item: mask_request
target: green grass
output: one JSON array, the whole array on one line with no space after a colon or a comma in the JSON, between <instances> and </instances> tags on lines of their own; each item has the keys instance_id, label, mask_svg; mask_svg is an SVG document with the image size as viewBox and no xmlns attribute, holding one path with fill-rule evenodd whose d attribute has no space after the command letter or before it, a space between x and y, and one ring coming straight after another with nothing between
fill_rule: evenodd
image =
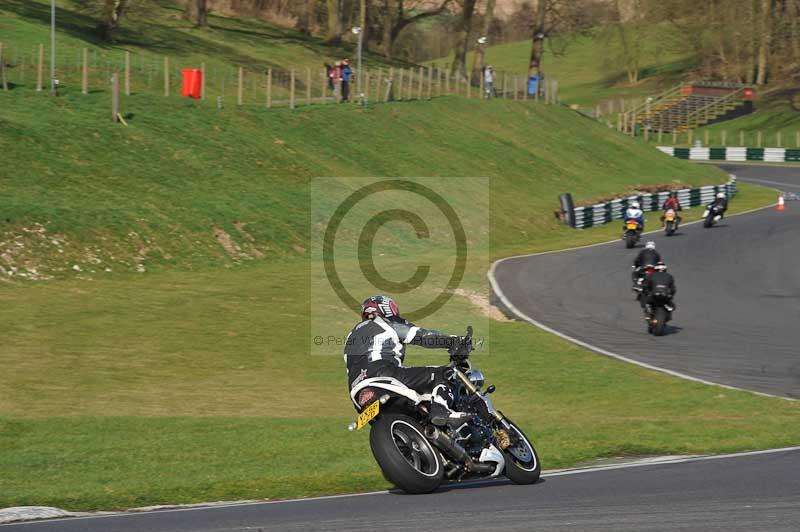
<instances>
[{"instance_id":1,"label":"green grass","mask_svg":"<svg viewBox=\"0 0 800 532\"><path fill-rule=\"evenodd\" d=\"M490 248L476 258L488 268L492 258L617 238L616 224L584 231L570 230L553 219L558 194L570 190L579 202L625 189L632 183L720 183L726 176L716 168L675 160L562 107L499 101L483 102L452 98L360 108L333 106L289 110L217 109L211 104L138 95L123 101L130 127L110 123L107 96L70 94L56 99L19 91L0 95L0 245L4 267L55 278L34 283L0 273L0 367L0 506L46 504L75 509L121 508L156 503L294 496L371 489L386 486L369 453L366 434L345 431L353 413L346 394L339 346L326 355L311 355L312 307L320 303L310 286L311 186L314 176L333 176L346 188L349 176L488 177ZM525 324L488 321L479 307L459 296L425 325L456 331L473 322L488 341L474 359L498 387L497 404L530 431L548 469L610 456L732 451L785 445L798 442L798 404L684 382L597 356ZM772 191L744 185L732 208L741 209L773 201ZM323 315L325 327L344 333L353 325L354 315L336 310ZM485 203L485 188L463 189L458 201ZM471 275L463 286L486 299L485 279ZM436 363L442 356L411 352L409 363ZM223 230L240 251L227 251L217 240Z\"/></svg>"}]
</instances>

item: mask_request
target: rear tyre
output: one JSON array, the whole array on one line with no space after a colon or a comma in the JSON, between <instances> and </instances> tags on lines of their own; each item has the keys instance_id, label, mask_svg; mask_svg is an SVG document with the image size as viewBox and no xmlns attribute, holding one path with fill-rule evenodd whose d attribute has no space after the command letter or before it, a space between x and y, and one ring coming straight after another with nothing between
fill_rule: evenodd
<instances>
[{"instance_id":1,"label":"rear tyre","mask_svg":"<svg viewBox=\"0 0 800 532\"><path fill-rule=\"evenodd\" d=\"M634 247L636 240L635 236L631 233L630 232L625 234L625 242L626 248L630 249Z\"/></svg>"},{"instance_id":2,"label":"rear tyre","mask_svg":"<svg viewBox=\"0 0 800 532\"><path fill-rule=\"evenodd\" d=\"M674 222L670 222L672 221L666 223L666 234L667 236L671 236L675 231Z\"/></svg>"},{"instance_id":3,"label":"rear tyre","mask_svg":"<svg viewBox=\"0 0 800 532\"><path fill-rule=\"evenodd\" d=\"M668 314L667 310L662 307L658 307L654 310L653 327L653 334L656 336L662 336L664 333L665 327L667 320Z\"/></svg>"},{"instance_id":4,"label":"rear tyre","mask_svg":"<svg viewBox=\"0 0 800 532\"><path fill-rule=\"evenodd\" d=\"M409 416L393 414L383 414L372 424L370 432L370 444L373 455L387 479L400 489L412 494L428 493L437 489L444 480L444 466L440 453L423 435L423 430L419 423Z\"/></svg>"},{"instance_id":5,"label":"rear tyre","mask_svg":"<svg viewBox=\"0 0 800 532\"><path fill-rule=\"evenodd\" d=\"M505 476L515 484L533 484L539 479L541 472L541 463L534 447L529 440L524 434L514 423L509 421L511 427L512 445L503 451L505 462Z\"/></svg>"},{"instance_id":6,"label":"rear tyre","mask_svg":"<svg viewBox=\"0 0 800 532\"><path fill-rule=\"evenodd\" d=\"M704 226L705 228L709 228L713 226L713 215L711 214L708 215L710 216L707 216L704 222Z\"/></svg>"}]
</instances>

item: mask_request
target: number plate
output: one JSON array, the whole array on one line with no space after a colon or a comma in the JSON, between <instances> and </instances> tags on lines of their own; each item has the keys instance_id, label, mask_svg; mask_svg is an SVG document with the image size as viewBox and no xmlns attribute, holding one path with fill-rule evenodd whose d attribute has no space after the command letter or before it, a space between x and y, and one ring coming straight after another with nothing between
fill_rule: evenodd
<instances>
[{"instance_id":1,"label":"number plate","mask_svg":"<svg viewBox=\"0 0 800 532\"><path fill-rule=\"evenodd\" d=\"M630 229L634 229L632 230L638 229L638 224L634 222L628 222L627 224L627 228Z\"/></svg>"},{"instance_id":2,"label":"number plate","mask_svg":"<svg viewBox=\"0 0 800 532\"><path fill-rule=\"evenodd\" d=\"M358 415L356 422L356 430L360 429L367 424L371 420L377 416L379 412L380 401L375 401L366 408L363 412Z\"/></svg>"}]
</instances>

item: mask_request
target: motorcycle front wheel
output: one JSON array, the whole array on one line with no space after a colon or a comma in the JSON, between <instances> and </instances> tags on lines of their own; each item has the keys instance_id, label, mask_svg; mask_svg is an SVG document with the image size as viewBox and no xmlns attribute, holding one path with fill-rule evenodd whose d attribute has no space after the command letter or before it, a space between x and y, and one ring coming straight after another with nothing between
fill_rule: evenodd
<instances>
[{"instance_id":1,"label":"motorcycle front wheel","mask_svg":"<svg viewBox=\"0 0 800 532\"><path fill-rule=\"evenodd\" d=\"M417 421L406 415L386 414L381 416L372 424L370 432L370 444L373 455L387 479L400 489L412 494L428 493L437 489L443 481L445 475L443 462L439 451L425 438L422 428Z\"/></svg>"},{"instance_id":2,"label":"motorcycle front wheel","mask_svg":"<svg viewBox=\"0 0 800 532\"><path fill-rule=\"evenodd\" d=\"M674 222L667 222L666 225L666 234L667 236L671 236L675 231Z\"/></svg>"},{"instance_id":3,"label":"motorcycle front wheel","mask_svg":"<svg viewBox=\"0 0 800 532\"><path fill-rule=\"evenodd\" d=\"M511 436L512 444L503 451L505 460L505 476L515 484L533 484L539 479L541 472L541 463L534 447L529 440L519 428L512 422L508 421L512 432Z\"/></svg>"}]
</instances>

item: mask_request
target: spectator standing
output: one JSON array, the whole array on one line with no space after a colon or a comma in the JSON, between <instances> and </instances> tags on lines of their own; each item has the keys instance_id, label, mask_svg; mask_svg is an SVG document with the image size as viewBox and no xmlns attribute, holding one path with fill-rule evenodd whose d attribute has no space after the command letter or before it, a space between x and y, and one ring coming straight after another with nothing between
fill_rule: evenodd
<instances>
[{"instance_id":1,"label":"spectator standing","mask_svg":"<svg viewBox=\"0 0 800 532\"><path fill-rule=\"evenodd\" d=\"M349 86L353 71L349 65L349 59L345 58L342 62L341 70L342 90L342 101L346 102L349 101Z\"/></svg>"},{"instance_id":2,"label":"spectator standing","mask_svg":"<svg viewBox=\"0 0 800 532\"><path fill-rule=\"evenodd\" d=\"M493 86L494 76L494 72L492 66L488 65L485 69L484 74L485 93L485 98L489 98L493 97L494 93Z\"/></svg>"},{"instance_id":3,"label":"spectator standing","mask_svg":"<svg viewBox=\"0 0 800 532\"><path fill-rule=\"evenodd\" d=\"M326 62L324 65L325 69L325 73L329 89L333 92L334 88L334 82L332 73L334 67L330 64Z\"/></svg>"}]
</instances>

